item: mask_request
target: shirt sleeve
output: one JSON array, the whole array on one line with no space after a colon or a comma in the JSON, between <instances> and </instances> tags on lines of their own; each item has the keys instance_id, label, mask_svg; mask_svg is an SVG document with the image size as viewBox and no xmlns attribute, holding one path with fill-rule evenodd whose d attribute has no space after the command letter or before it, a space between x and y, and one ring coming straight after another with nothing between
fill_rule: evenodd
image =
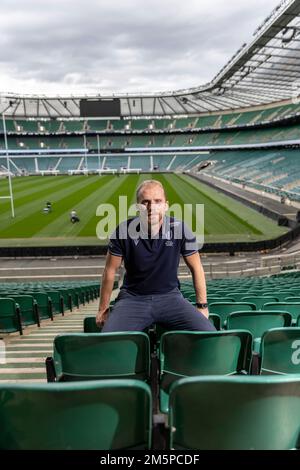
<instances>
[{"instance_id":1,"label":"shirt sleeve","mask_svg":"<svg viewBox=\"0 0 300 470\"><path fill-rule=\"evenodd\" d=\"M195 234L193 233L187 225L183 223L182 231L181 256L187 257L199 251L199 249Z\"/></svg>"},{"instance_id":2,"label":"shirt sleeve","mask_svg":"<svg viewBox=\"0 0 300 470\"><path fill-rule=\"evenodd\" d=\"M123 257L124 255L124 251L119 235L119 227L117 227L115 231L112 234L109 241L108 249L109 253L115 256Z\"/></svg>"}]
</instances>

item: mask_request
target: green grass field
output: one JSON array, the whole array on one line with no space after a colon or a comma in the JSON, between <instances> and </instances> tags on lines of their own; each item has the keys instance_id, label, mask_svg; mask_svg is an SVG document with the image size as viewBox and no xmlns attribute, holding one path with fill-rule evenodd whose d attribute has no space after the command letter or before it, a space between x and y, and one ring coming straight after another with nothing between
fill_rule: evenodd
<instances>
[{"instance_id":1,"label":"green grass field","mask_svg":"<svg viewBox=\"0 0 300 470\"><path fill-rule=\"evenodd\" d=\"M105 203L112 203L117 209L120 194L128 197L128 206L135 203L135 192L137 185L146 179L151 179L154 175L145 174L141 175L124 175L117 177L112 175L37 177L25 177L13 179L13 187L15 207L15 218L11 219L10 200L0 199L0 246L84 245L91 244L107 243L107 240L99 240L96 235L96 227L101 218L96 215L96 210L99 205ZM204 204L205 210L205 242L244 241L252 241L275 238L286 231L284 227L279 227L272 221L253 210L207 186L185 175L169 175L156 174L154 178L160 180L164 184L170 204ZM76 209L80 218L80 223L72 225L69 220L69 213L72 209ZM8 195L8 183L6 179L0 179L0 196ZM53 211L49 214L43 214L43 208L49 199L53 205ZM193 207L192 218L195 226L195 211Z\"/></svg>"}]
</instances>

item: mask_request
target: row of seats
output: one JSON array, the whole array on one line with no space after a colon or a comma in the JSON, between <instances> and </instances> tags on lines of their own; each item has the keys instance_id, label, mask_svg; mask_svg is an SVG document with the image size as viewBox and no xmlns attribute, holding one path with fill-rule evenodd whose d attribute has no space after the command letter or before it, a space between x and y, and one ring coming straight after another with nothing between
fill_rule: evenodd
<instances>
[{"instance_id":1,"label":"row of seats","mask_svg":"<svg viewBox=\"0 0 300 470\"><path fill-rule=\"evenodd\" d=\"M171 385L180 378L201 375L274 374L300 374L300 328L274 328L264 332L257 352L253 352L254 338L250 332L242 329L229 331L215 332L168 332L163 334L157 343L157 349L156 353L160 363L160 408L163 413L168 412L168 395ZM55 338L53 358L47 358L46 364L48 381L64 382L68 381L122 378L139 379L150 383L150 353L151 347L149 337L146 333L134 332L122 332L118 333L83 333L62 335Z\"/></svg>"},{"instance_id":2,"label":"row of seats","mask_svg":"<svg viewBox=\"0 0 300 470\"><path fill-rule=\"evenodd\" d=\"M234 314L229 315L223 325L227 330L212 332L167 332L160 326L141 332L102 333L96 325L94 316L84 320L84 333L58 335L54 341L53 356L46 359L48 385L0 385L0 418L1 424L0 449L156 449L155 434L158 420L157 413L164 417L164 435L167 441L165 449L283 449L300 448L300 327L289 327L293 316L267 310L267 315L289 319L285 327L269 329L270 323L265 321L265 330L261 329L259 343L257 334L249 328L228 329ZM293 275L256 280L218 281L209 284L208 292L217 296L226 291L238 292L251 286L297 286L299 276ZM266 312L253 309L253 303L250 309L241 315L243 321L254 314L256 327ZM181 286L185 296L191 295L192 286L189 281ZM231 306L237 306L240 301L230 301ZM42 420L42 427L35 425Z\"/></svg>"},{"instance_id":3,"label":"row of seats","mask_svg":"<svg viewBox=\"0 0 300 470\"><path fill-rule=\"evenodd\" d=\"M24 327L35 324L39 327L42 319L54 319L54 315L59 314L63 315L66 310L72 311L73 307L78 308L91 300L98 298L99 294L99 282L95 283L80 283L76 284L72 283L60 284L54 283L36 284L32 283L26 284L0 284L0 333L10 333L18 331L22 336Z\"/></svg>"},{"instance_id":4,"label":"row of seats","mask_svg":"<svg viewBox=\"0 0 300 470\"><path fill-rule=\"evenodd\" d=\"M210 160L215 163L206 169L206 173L216 176L235 183L245 184L250 187L276 194L289 197L291 192L299 192L299 178L300 180L299 166L297 163L297 151L287 148L265 150L257 149L215 151L210 154ZM293 139L293 134L287 134L283 133L278 135L281 141Z\"/></svg>"},{"instance_id":5,"label":"row of seats","mask_svg":"<svg viewBox=\"0 0 300 470\"><path fill-rule=\"evenodd\" d=\"M268 302L263 305L261 309L256 310L254 303L240 302L214 302L209 305L210 313L220 317L220 323L221 327L226 327L227 323L232 322L237 313L247 313L249 317L252 316L257 318L263 314L268 315L275 314L284 316L286 325L284 326L290 326L291 323L296 324L300 315L300 302Z\"/></svg>"},{"instance_id":6,"label":"row of seats","mask_svg":"<svg viewBox=\"0 0 300 470\"><path fill-rule=\"evenodd\" d=\"M264 295L269 294L277 297L281 291L288 292L298 294L300 297L300 271L293 271L271 276L261 277L251 277L227 278L210 280L207 282L208 294L210 296L218 296L233 295L243 293L246 295ZM190 294L194 293L193 284L191 280L181 280L181 289L184 294ZM267 259L265 261L267 264Z\"/></svg>"},{"instance_id":7,"label":"row of seats","mask_svg":"<svg viewBox=\"0 0 300 470\"><path fill-rule=\"evenodd\" d=\"M0 385L0 418L1 424L0 449L10 450L47 449L75 450L148 449L152 448L152 402L150 389L148 385L136 380L106 380L98 381L57 384L15 385ZM300 449L300 377L240 377L204 376L178 380L171 388L168 432L169 448L184 450L238 449L259 450Z\"/></svg>"},{"instance_id":8,"label":"row of seats","mask_svg":"<svg viewBox=\"0 0 300 470\"><path fill-rule=\"evenodd\" d=\"M19 175L23 173L38 174L44 172L50 172L54 170L59 174L64 174L73 171L87 170L91 172L101 170L111 170L120 171L123 169L137 169L149 172L154 170L167 171L185 171L194 166L201 163L204 160L203 155L189 154L179 155L167 153L167 155L141 156L123 154L123 156L106 156L96 157L91 154L88 155L86 161L82 162L82 157L76 157L64 156L60 157L50 156L41 156L35 157L31 156L15 157L10 158L13 165L12 172ZM0 167L7 164L5 158L0 158Z\"/></svg>"},{"instance_id":9,"label":"row of seats","mask_svg":"<svg viewBox=\"0 0 300 470\"><path fill-rule=\"evenodd\" d=\"M194 146L210 146L214 147L226 145L248 145L262 143L280 142L278 143L293 141L299 139L299 125L290 125L286 127L278 127L255 129L216 131L189 132L185 128L171 133L166 129L156 133L150 130L146 133L142 133L137 135L128 130L128 133L120 135L120 131L115 135L110 134L86 135L82 132L80 135L64 133L61 135L40 135L33 137L29 134L25 133L21 136L8 136L8 145L10 149L54 149L65 148L74 149L85 148L98 150L99 146L101 150L111 148L116 149L142 147L171 147ZM0 141L1 147L4 147L2 138Z\"/></svg>"},{"instance_id":10,"label":"row of seats","mask_svg":"<svg viewBox=\"0 0 300 470\"><path fill-rule=\"evenodd\" d=\"M295 326L300 326L300 299L299 276L296 274L291 276L287 275L265 278L233 280L220 280L208 282L208 299L210 318L217 330L226 329L228 330L241 328L250 331L255 339L255 348L259 347L259 342L261 337L266 330L273 328ZM184 296L190 301L194 303L196 299L194 289L191 282L183 282L181 288Z\"/></svg>"},{"instance_id":11,"label":"row of seats","mask_svg":"<svg viewBox=\"0 0 300 470\"><path fill-rule=\"evenodd\" d=\"M202 128L223 128L241 126L245 126L251 124L257 125L264 122L283 119L299 113L300 109L299 104L294 104L290 104L249 111L239 111L221 114L212 113L206 115L194 116L185 118L141 119L102 119L88 120L72 119L58 120L52 119L44 120L6 119L6 127L8 132L46 133L69 132L82 132L91 130L100 131L108 131L113 130L126 131L130 130L137 131L156 129L163 130L173 129ZM1 122L0 128L3 132L3 126Z\"/></svg>"},{"instance_id":12,"label":"row of seats","mask_svg":"<svg viewBox=\"0 0 300 470\"><path fill-rule=\"evenodd\" d=\"M165 429L170 449L291 449L300 447L300 328L292 328L290 333L285 329L269 331L265 337L260 374L273 374L259 377L249 375L253 337L246 331L220 332L168 332L161 337L159 351L160 369L159 376L161 412L168 417ZM152 410L155 397L150 387L150 342L147 334L136 332L120 333L84 333L61 335L55 338L53 362L56 383L33 385L0 385L0 418L1 424L0 449L147 449L155 447L152 437L153 424ZM268 359L278 359L283 366L288 362L294 375L274 375L287 373L270 369Z\"/></svg>"}]
</instances>

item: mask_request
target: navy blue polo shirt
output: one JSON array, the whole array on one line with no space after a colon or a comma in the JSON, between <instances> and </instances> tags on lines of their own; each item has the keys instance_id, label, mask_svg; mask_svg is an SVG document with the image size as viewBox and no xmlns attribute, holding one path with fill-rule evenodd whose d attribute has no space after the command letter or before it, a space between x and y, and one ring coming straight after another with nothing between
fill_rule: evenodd
<instances>
[{"instance_id":1,"label":"navy blue polo shirt","mask_svg":"<svg viewBox=\"0 0 300 470\"><path fill-rule=\"evenodd\" d=\"M113 255L123 257L126 272L122 287L133 293L143 295L162 294L180 286L177 274L180 259L180 255L186 257L198 252L198 246L196 238L189 228L181 221L174 218L165 216L164 221L159 233L155 238L151 239L140 230L139 217L127 220L120 224L112 235L110 239L108 250Z\"/></svg>"}]
</instances>

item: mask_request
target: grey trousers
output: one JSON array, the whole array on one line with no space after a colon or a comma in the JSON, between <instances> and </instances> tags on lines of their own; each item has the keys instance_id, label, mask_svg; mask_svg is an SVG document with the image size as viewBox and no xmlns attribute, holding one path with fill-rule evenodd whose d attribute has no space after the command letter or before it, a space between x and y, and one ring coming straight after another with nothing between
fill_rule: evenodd
<instances>
[{"instance_id":1,"label":"grey trousers","mask_svg":"<svg viewBox=\"0 0 300 470\"><path fill-rule=\"evenodd\" d=\"M155 323L158 323L170 330L209 331L215 331L215 328L207 318L200 312L186 299L182 295L179 289L176 288L166 294L146 295L137 295L122 289L119 294L106 322L101 332L134 331L141 331Z\"/></svg>"}]
</instances>

